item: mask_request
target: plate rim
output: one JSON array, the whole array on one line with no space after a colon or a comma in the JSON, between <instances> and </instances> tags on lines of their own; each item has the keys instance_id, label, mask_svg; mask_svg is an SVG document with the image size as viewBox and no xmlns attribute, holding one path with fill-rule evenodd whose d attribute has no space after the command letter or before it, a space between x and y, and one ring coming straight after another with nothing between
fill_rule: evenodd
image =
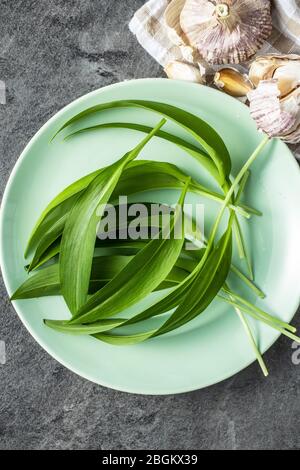
<instances>
[{"instance_id":1,"label":"plate rim","mask_svg":"<svg viewBox=\"0 0 300 470\"><path fill-rule=\"evenodd\" d=\"M0 217L0 265L4 284L9 298L12 291L5 267L3 256L4 235L3 237L5 210L14 179L27 153L47 127L62 114L72 107L100 92L118 87L126 86L128 83L137 82L149 83L158 82L170 82L169 78L142 78L138 79L125 80L98 88L79 97L69 103L53 114L39 129L27 143L15 163L5 186L1 204ZM226 372L223 376L198 386L186 387L182 387L157 393L148 389L144 391L141 389L137 391L129 386L127 387L112 384L104 380L96 380L87 373L80 371L66 360L51 350L32 328L23 316L22 312L16 301L12 301L8 298L22 323L33 338L49 355L62 365L77 375L95 384L122 392L139 395L152 396L163 396L187 393L206 388L221 382L234 376L254 363L257 360L254 358L230 373ZM290 160L289 164L294 165L294 168L298 175L300 184L300 168L293 154L287 145L284 143ZM185 84L194 87L208 88L211 92L224 95L222 92L204 85L195 84L180 80L172 80L173 83ZM272 340L268 341L262 352L263 355L275 344L282 334L274 331L274 336ZM299 286L298 299L290 310L294 312L290 316L290 322L296 314L300 304L300 283ZM227 95L225 95L228 99L237 100ZM240 104L246 107L246 105L240 102Z\"/></svg>"}]
</instances>

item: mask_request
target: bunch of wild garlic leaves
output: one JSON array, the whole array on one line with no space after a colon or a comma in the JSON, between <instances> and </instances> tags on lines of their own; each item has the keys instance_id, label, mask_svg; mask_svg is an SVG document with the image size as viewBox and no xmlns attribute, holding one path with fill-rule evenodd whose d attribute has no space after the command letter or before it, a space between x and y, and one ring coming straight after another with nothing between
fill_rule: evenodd
<instances>
[{"instance_id":1,"label":"bunch of wild garlic leaves","mask_svg":"<svg viewBox=\"0 0 300 470\"><path fill-rule=\"evenodd\" d=\"M213 128L200 118L180 108L164 103L136 100L124 100L96 105L78 114L63 125L54 137L69 126L94 113L115 108L138 108L159 114L163 118L155 128L133 123L109 123L81 129L68 135L67 138L92 130L97 131L103 128L126 128L146 134L145 138L134 148L117 161L78 180L54 198L42 213L30 237L25 256L34 253L27 268L28 273L33 272L12 296L12 300L57 295L63 296L72 316L70 320L43 320L47 326L61 332L79 335L91 335L100 340L115 345L136 344L178 329L204 312L216 297L233 306L244 327L264 374L268 373L245 314L270 326L293 340L300 341L295 335L296 329L285 322L268 314L231 290L228 285L228 275L230 270L259 297L265 296L254 283L252 266L237 215L247 218L261 215L258 211L240 202L249 174L249 168L268 142L268 137L264 138L235 178L231 178L231 159L223 140ZM98 240L97 228L108 203L115 203L119 196L167 188L180 189L181 193L167 229L159 221L157 236L149 240ZM221 205L212 229L202 249L186 251L184 243L190 236L188 225L183 226L181 238L174 237L186 196L189 191L216 201ZM146 160L136 160L142 149L154 136L172 143L182 149L204 167L219 185L220 193L209 190L173 164ZM165 291L165 295L158 301L143 311L129 318L117 318L119 314L157 290ZM193 138L195 145L161 129L168 119L185 129ZM245 259L249 272L248 277L232 263L233 235L241 258ZM225 211L229 211L227 227L221 237L217 236ZM124 334L124 327L141 324L141 332L133 334ZM154 317L161 320L159 327L148 329L146 321ZM108 247L114 254L102 255L97 253L97 247ZM144 224L150 229L151 219Z\"/></svg>"}]
</instances>

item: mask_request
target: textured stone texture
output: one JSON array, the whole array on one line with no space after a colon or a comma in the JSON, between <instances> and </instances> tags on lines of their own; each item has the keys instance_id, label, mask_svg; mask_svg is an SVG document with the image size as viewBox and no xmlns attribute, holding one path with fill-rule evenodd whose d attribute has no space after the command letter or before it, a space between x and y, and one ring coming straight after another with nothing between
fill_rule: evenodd
<instances>
[{"instance_id":1,"label":"textured stone texture","mask_svg":"<svg viewBox=\"0 0 300 470\"><path fill-rule=\"evenodd\" d=\"M211 388L179 396L157 397L134 396L109 390L92 384L76 376L51 359L30 336L21 324L8 299L3 284L1 284L0 339L6 341L7 363L0 366L0 449L236 449L300 449L299 424L300 400L300 367L292 364L291 342L283 338L265 355L271 374L269 379L263 379L257 365L253 365L235 377ZM44 122L64 105L87 92L102 86L125 79L161 76L162 70L142 49L128 31L127 24L133 13L144 0L50 0L46 2L37 0L0 0L0 79L5 80L7 87L7 106L0 105L0 182L2 195L9 175L21 151L30 138ZM295 323L300 326L299 315Z\"/></svg>"}]
</instances>

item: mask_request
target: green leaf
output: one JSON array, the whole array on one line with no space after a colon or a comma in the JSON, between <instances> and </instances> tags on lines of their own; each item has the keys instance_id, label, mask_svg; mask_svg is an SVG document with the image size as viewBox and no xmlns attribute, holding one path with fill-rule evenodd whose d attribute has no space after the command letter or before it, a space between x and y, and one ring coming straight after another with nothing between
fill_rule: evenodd
<instances>
[{"instance_id":1,"label":"green leaf","mask_svg":"<svg viewBox=\"0 0 300 470\"><path fill-rule=\"evenodd\" d=\"M171 222L168 227L164 227L158 236L150 241L119 274L110 283L89 299L89 300L80 310L72 322L75 323L90 323L106 317L112 316L136 303L149 294L164 280L175 264L180 254L184 241L184 236L178 238L173 235L178 222L181 220L181 210L183 205L189 182L187 182L175 211L175 215L171 218Z\"/></svg>"},{"instance_id":2,"label":"green leaf","mask_svg":"<svg viewBox=\"0 0 300 470\"><path fill-rule=\"evenodd\" d=\"M64 208L63 203L66 203L66 208L69 202L73 206L75 197L84 190L99 173L104 169L100 169L82 178L69 186L51 201L39 218L32 232L24 255L27 256L34 246L39 238L39 236L49 229L48 221L51 227L53 211L59 206ZM209 173L215 172L215 177L217 180L218 174L215 165L211 163L210 159L199 149L183 139L177 137L159 130L157 136L174 143L178 145L199 161L202 161L203 166L209 166ZM143 132L151 132L154 128L139 125L137 124L129 124L125 123L119 125ZM114 123L104 125L104 127L115 127ZM207 194L209 195L211 191L207 190Z\"/></svg>"},{"instance_id":3,"label":"green leaf","mask_svg":"<svg viewBox=\"0 0 300 470\"><path fill-rule=\"evenodd\" d=\"M206 262L202 269L192 278L190 282L183 284L187 286L184 292L182 287L177 290L177 298L179 291L179 305L164 324L149 335L138 336L106 334L95 334L96 338L109 343L122 345L135 344L151 337L160 336L180 327L187 323L204 311L218 294L225 282L230 268L232 249L232 242L231 223L229 227L217 245L208 257ZM138 322L148 318L144 312L126 322L124 325L133 324L138 317ZM172 301L172 297L169 294L168 298ZM151 317L154 315L152 311Z\"/></svg>"},{"instance_id":4,"label":"green leaf","mask_svg":"<svg viewBox=\"0 0 300 470\"><path fill-rule=\"evenodd\" d=\"M152 190L159 188L182 188L188 176L174 165L168 163L140 161L131 162L122 175L111 197L111 201L116 200L121 195L128 195L140 192ZM42 264L45 251L47 251L50 245L55 239L59 238L63 231L65 221L71 208L71 200L73 206L76 200L73 195L73 199L66 201L46 215L44 220L38 228L32 240L39 241L34 257L30 265L30 270L34 269ZM208 195L207 190L197 183L192 181L190 187L191 191L201 195ZM223 197L211 191L208 196L222 203ZM64 214L64 206L68 210ZM66 189L68 195L71 189Z\"/></svg>"},{"instance_id":5,"label":"green leaf","mask_svg":"<svg viewBox=\"0 0 300 470\"><path fill-rule=\"evenodd\" d=\"M55 230L55 224L54 229L47 232L41 240L34 257L28 269L30 271L31 271L44 264L60 252L60 238L55 238L59 235ZM200 242L202 241L203 235L199 229L200 228L195 227L194 221L186 215L185 218L185 236L189 239L193 238ZM150 238L152 229L154 228L155 222L157 228L161 227L161 220L156 221L150 217L141 220L141 222L148 232ZM96 247L111 247L114 242L118 240L101 240L97 236L96 243ZM119 202L115 202L116 220L117 223L115 229L119 230L121 228L126 229L130 221L130 217L126 224L120 227L118 214L119 208ZM151 214L152 204L156 204L158 203L138 202L147 208L149 214ZM166 209L171 210L171 207L164 204L159 204ZM128 210L130 210L131 204L138 204L137 203L128 203ZM49 245L53 238L57 239L49 246ZM134 182L132 179L132 185L134 188ZM54 236L51 240L51 236L54 232ZM132 252L135 254L136 250Z\"/></svg>"},{"instance_id":6,"label":"green leaf","mask_svg":"<svg viewBox=\"0 0 300 470\"><path fill-rule=\"evenodd\" d=\"M207 153L210 157L212 162L218 170L218 177L213 170L213 166L210 170L211 174L223 185L226 179L229 177L231 169L231 163L228 151L223 141L216 131L204 121L198 117L184 110L168 104L153 101L133 100L123 100L100 104L85 110L66 122L57 132L54 137L61 131L67 127L92 114L102 111L115 108L129 108L134 107L149 110L169 118L189 132ZM203 157L198 161L203 165Z\"/></svg>"},{"instance_id":7,"label":"green leaf","mask_svg":"<svg viewBox=\"0 0 300 470\"><path fill-rule=\"evenodd\" d=\"M93 335L95 338L100 340L106 343L117 346L124 346L133 345L144 342L145 341L151 338L155 332L155 330L153 330L145 333L141 333L130 335L124 335L104 334L98 333Z\"/></svg>"},{"instance_id":8,"label":"green leaf","mask_svg":"<svg viewBox=\"0 0 300 470\"><path fill-rule=\"evenodd\" d=\"M211 161L209 155L198 147L183 139L172 134L168 133L164 131L159 131L156 136L174 144L181 148L199 161L207 169L210 174L214 173L214 177L217 181L219 177L218 172L215 166ZM80 134L92 131L97 131L101 130L105 128L122 128L134 130L141 132L148 133L152 131L152 127L139 124L131 123L119 123L111 122L81 129L67 136L66 139L67 140L72 137L76 136Z\"/></svg>"},{"instance_id":9,"label":"green leaf","mask_svg":"<svg viewBox=\"0 0 300 470\"><path fill-rule=\"evenodd\" d=\"M70 325L69 321L51 320L47 320L47 319L43 321L47 326L59 332L72 334L75 335L92 335L98 333L107 331L117 327L123 323L124 323L124 319L110 319L102 320L91 325Z\"/></svg>"},{"instance_id":10,"label":"green leaf","mask_svg":"<svg viewBox=\"0 0 300 470\"><path fill-rule=\"evenodd\" d=\"M59 264L55 263L37 271L27 279L16 291L11 298L11 300L24 299L61 295L61 288L59 274ZM114 278L133 258L133 256L126 256L118 254L119 255L101 256L95 256L93 259L89 289L90 294L94 293ZM178 259L175 265L162 283L158 286L157 290L169 288L179 283L188 275L190 266L187 260L182 260Z\"/></svg>"},{"instance_id":11,"label":"green leaf","mask_svg":"<svg viewBox=\"0 0 300 470\"><path fill-rule=\"evenodd\" d=\"M86 303L87 299L96 235L96 229L105 209L105 207L113 192L123 171L128 163L137 157L144 147L166 121L162 120L159 124L147 137L130 152L126 153L119 161L108 167L96 177L89 185L85 191L76 201L68 217L64 230L62 238L60 256L60 276L62 293L67 304L72 314L77 313L80 308Z\"/></svg>"},{"instance_id":12,"label":"green leaf","mask_svg":"<svg viewBox=\"0 0 300 470\"><path fill-rule=\"evenodd\" d=\"M209 256L202 270L196 276L188 293L176 310L154 336L162 335L182 326L196 317L206 309L217 295L223 286L227 278L230 268L232 253L232 236L231 223L229 227Z\"/></svg>"},{"instance_id":13,"label":"green leaf","mask_svg":"<svg viewBox=\"0 0 300 470\"><path fill-rule=\"evenodd\" d=\"M188 291L190 286L204 268L207 260L210 258L212 251L212 257L217 249L213 248L217 231L227 206L232 199L235 191L247 172L249 168L269 141L268 137L265 137L252 154L240 171L232 184L226 183L226 196L215 222L209 238L207 244L204 254L195 270L180 284L175 288L172 294L177 293L181 301L181 295L186 294L187 299L189 293L185 293L186 286ZM230 237L230 253L232 249L231 227L235 213L231 212L229 223L224 242L225 249L223 255L225 256L223 265L220 266L220 270L221 274L217 277L217 282L226 273L228 264L228 272L230 267L230 262L227 257L228 243ZM176 309L173 315L176 315L180 318L175 318L177 325L182 325L193 318L204 306L199 305L196 307L190 307L190 311L186 313L186 318L182 319L183 314L179 305L179 315ZM167 330L162 326L164 332L173 330L173 325L167 325ZM165 297L162 301L167 303L169 295ZM207 297L208 306L211 301L209 294ZM96 335L98 339L102 339L102 334ZM118 341L118 337L116 335L113 342ZM213 293L214 286L212 284L212 295ZM122 344L122 339L120 336L120 344ZM217 258L214 261L218 263ZM223 245L221 242L221 250ZM156 308L155 304L152 308ZM178 326L174 326L176 329Z\"/></svg>"},{"instance_id":14,"label":"green leaf","mask_svg":"<svg viewBox=\"0 0 300 470\"><path fill-rule=\"evenodd\" d=\"M56 252L55 247L52 251L50 247L57 246L57 240L61 237L69 214L67 212L55 222L42 237L37 247L33 258L29 266L28 270L29 272L41 265L44 261L49 259L49 255Z\"/></svg>"},{"instance_id":15,"label":"green leaf","mask_svg":"<svg viewBox=\"0 0 300 470\"><path fill-rule=\"evenodd\" d=\"M53 199L44 210L35 225L30 236L25 252L25 258L33 248L40 240L44 233L48 231L55 222L70 211L78 197L82 192L94 179L97 175L104 170L101 169L86 176L75 182L66 188Z\"/></svg>"},{"instance_id":16,"label":"green leaf","mask_svg":"<svg viewBox=\"0 0 300 470\"><path fill-rule=\"evenodd\" d=\"M166 163L143 161L131 162L125 170L120 179L110 199L115 200L121 195L128 195L143 191L153 190L163 188L181 189L188 177L185 173L181 171L174 165ZM76 201L86 188L89 178L86 177L67 188L45 209L31 236L26 252L29 253L38 242L39 247L31 264L31 269L34 269L43 254L43 249L46 250L49 246L49 240L61 235L63 231L65 221ZM209 194L213 199L222 201L222 197L213 191L209 192L196 182L192 182L191 187L194 192L204 195ZM102 170L92 174L94 179L102 173ZM62 201L55 208L55 201ZM72 195L69 199L63 200L64 197L69 197L70 193ZM78 193L73 194L74 191L81 189ZM60 227L60 231L56 231L56 227Z\"/></svg>"},{"instance_id":17,"label":"green leaf","mask_svg":"<svg viewBox=\"0 0 300 470\"><path fill-rule=\"evenodd\" d=\"M31 264L25 267L25 269L29 272L36 270L44 265L49 261L56 257L59 253L60 251L61 237L59 237L44 251L36 262L32 260Z\"/></svg>"},{"instance_id":18,"label":"green leaf","mask_svg":"<svg viewBox=\"0 0 300 470\"><path fill-rule=\"evenodd\" d=\"M11 297L11 300L28 299L32 298L48 296L57 295L61 293L60 287L59 276L59 268L58 263L56 263L40 270L35 273L27 279L24 282L14 293Z\"/></svg>"}]
</instances>

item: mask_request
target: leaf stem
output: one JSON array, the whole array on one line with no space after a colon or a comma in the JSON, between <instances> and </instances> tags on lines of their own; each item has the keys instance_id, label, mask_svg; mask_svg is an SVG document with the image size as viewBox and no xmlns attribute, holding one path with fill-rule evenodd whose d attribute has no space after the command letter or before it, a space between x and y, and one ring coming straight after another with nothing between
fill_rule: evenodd
<instances>
[{"instance_id":1,"label":"leaf stem","mask_svg":"<svg viewBox=\"0 0 300 470\"><path fill-rule=\"evenodd\" d=\"M252 332L249 324L245 316L241 311L241 310L236 307L235 306L236 313L237 313L249 339L256 356L258 362L265 377L266 377L270 374L269 373L263 358L258 348Z\"/></svg>"},{"instance_id":2,"label":"leaf stem","mask_svg":"<svg viewBox=\"0 0 300 470\"><path fill-rule=\"evenodd\" d=\"M262 290L255 285L254 282L241 272L236 266L232 264L231 266L231 270L234 274L240 278L242 282L243 282L259 297L263 299L265 298L265 295Z\"/></svg>"},{"instance_id":3,"label":"leaf stem","mask_svg":"<svg viewBox=\"0 0 300 470\"><path fill-rule=\"evenodd\" d=\"M228 295L233 297L235 301L239 302L244 305L248 308L250 308L258 314L265 318L269 321L276 323L284 328L285 328L293 333L297 332L296 331L296 328L285 322L267 313L258 307L255 306L237 294L236 294L229 289L225 287L224 288L225 291Z\"/></svg>"},{"instance_id":4,"label":"leaf stem","mask_svg":"<svg viewBox=\"0 0 300 470\"><path fill-rule=\"evenodd\" d=\"M128 162L129 162L133 160L139 155L141 151L146 145L157 133L164 125L167 121L164 117L152 130L134 149L127 154L128 155L123 158Z\"/></svg>"},{"instance_id":5,"label":"leaf stem","mask_svg":"<svg viewBox=\"0 0 300 470\"><path fill-rule=\"evenodd\" d=\"M267 135L254 151L242 168L236 177L227 193L219 213L216 220L207 245L211 247L212 243L216 235L220 222L225 211L234 193L240 182L249 168L256 159L266 145L269 141L269 137Z\"/></svg>"},{"instance_id":6,"label":"leaf stem","mask_svg":"<svg viewBox=\"0 0 300 470\"><path fill-rule=\"evenodd\" d=\"M284 335L295 341L300 344L300 338L295 335L289 331L277 325L273 322L261 316L251 309L243 305L241 305L236 302L222 296L219 296L220 299L230 304L239 308L243 311L251 316L255 319L262 322L271 327L275 329Z\"/></svg>"},{"instance_id":7,"label":"leaf stem","mask_svg":"<svg viewBox=\"0 0 300 470\"><path fill-rule=\"evenodd\" d=\"M265 377L269 376L268 370L261 354L259 350L255 340L249 324L245 316L237 306L233 306L240 320L249 339L254 352L258 362ZM225 287L228 288L228 287L225 283ZM229 297L232 299L232 296Z\"/></svg>"},{"instance_id":8,"label":"leaf stem","mask_svg":"<svg viewBox=\"0 0 300 470\"><path fill-rule=\"evenodd\" d=\"M244 259L246 262L250 279L253 280L254 276L252 264L250 257L250 256L246 247L241 227L239 221L237 217L235 217L233 228L235 235L239 253L240 259Z\"/></svg>"},{"instance_id":9,"label":"leaf stem","mask_svg":"<svg viewBox=\"0 0 300 470\"><path fill-rule=\"evenodd\" d=\"M207 197L207 198L217 202L220 204L222 204L224 200L224 196L222 196L222 195L209 190L201 186L200 187L194 183L192 183L190 187L190 191L201 196ZM230 204L229 207L237 213L246 218L246 219L250 219L252 214L255 215L261 215L261 213L260 213L254 209L247 206Z\"/></svg>"},{"instance_id":10,"label":"leaf stem","mask_svg":"<svg viewBox=\"0 0 300 470\"><path fill-rule=\"evenodd\" d=\"M269 141L269 137L267 135L254 151L242 168L229 188L228 190L226 187L226 195L221 207L208 240L205 252L194 272L190 275L188 279L192 278L194 274L200 272L204 265L208 257L213 246L216 235L222 218L228 205L231 201L235 191L246 173L251 165L255 160ZM231 218L231 223L233 222L233 218Z\"/></svg>"}]
</instances>

